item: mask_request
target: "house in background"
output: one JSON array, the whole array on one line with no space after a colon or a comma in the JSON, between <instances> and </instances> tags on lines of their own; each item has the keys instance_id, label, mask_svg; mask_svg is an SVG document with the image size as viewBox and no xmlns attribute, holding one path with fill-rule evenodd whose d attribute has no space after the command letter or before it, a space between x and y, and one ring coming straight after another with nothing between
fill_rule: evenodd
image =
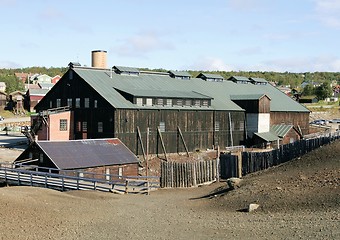
<instances>
[{"instance_id":1,"label":"house in background","mask_svg":"<svg viewBox=\"0 0 340 240\"><path fill-rule=\"evenodd\" d=\"M51 83L51 79L53 78L45 74L40 74L42 75L35 76L34 81L35 84L44 83Z\"/></svg>"},{"instance_id":2,"label":"house in background","mask_svg":"<svg viewBox=\"0 0 340 240\"><path fill-rule=\"evenodd\" d=\"M63 170L77 170L83 172L90 172L100 174L109 174L120 176L138 176L139 160L119 139L112 138L110 139L77 140L59 141L36 141L29 146L15 161L14 164L27 165L34 165L38 167L55 168L59 172L67 175L71 173Z\"/></svg>"},{"instance_id":3,"label":"house in background","mask_svg":"<svg viewBox=\"0 0 340 240\"><path fill-rule=\"evenodd\" d=\"M51 83L54 84L56 84L61 78L61 76L59 75L54 76L51 80Z\"/></svg>"},{"instance_id":4,"label":"house in background","mask_svg":"<svg viewBox=\"0 0 340 240\"><path fill-rule=\"evenodd\" d=\"M34 108L39 102L47 93L49 90L50 89L36 88L32 88L28 89L25 95L24 105L24 109L30 112L34 112L35 111Z\"/></svg>"}]
</instances>

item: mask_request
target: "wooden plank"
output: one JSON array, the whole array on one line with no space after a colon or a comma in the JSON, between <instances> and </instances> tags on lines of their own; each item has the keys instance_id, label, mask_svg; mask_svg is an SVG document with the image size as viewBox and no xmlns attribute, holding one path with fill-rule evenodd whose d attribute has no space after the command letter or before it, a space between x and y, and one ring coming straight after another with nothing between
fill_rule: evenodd
<instances>
[{"instance_id":1,"label":"wooden plank","mask_svg":"<svg viewBox=\"0 0 340 240\"><path fill-rule=\"evenodd\" d=\"M146 160L146 156L144 147L142 139L140 129L138 125L137 127L137 136L139 141L141 145L143 155L144 161Z\"/></svg>"},{"instance_id":2,"label":"wooden plank","mask_svg":"<svg viewBox=\"0 0 340 240\"><path fill-rule=\"evenodd\" d=\"M177 126L177 129L183 144L186 151L188 158L189 156L189 152L186 144L181 130L179 126Z\"/></svg>"},{"instance_id":3,"label":"wooden plank","mask_svg":"<svg viewBox=\"0 0 340 240\"><path fill-rule=\"evenodd\" d=\"M161 144L165 158L166 161L168 161L167 156L167 154L165 146L161 132L159 127L157 127L157 131L160 139L161 140Z\"/></svg>"}]
</instances>

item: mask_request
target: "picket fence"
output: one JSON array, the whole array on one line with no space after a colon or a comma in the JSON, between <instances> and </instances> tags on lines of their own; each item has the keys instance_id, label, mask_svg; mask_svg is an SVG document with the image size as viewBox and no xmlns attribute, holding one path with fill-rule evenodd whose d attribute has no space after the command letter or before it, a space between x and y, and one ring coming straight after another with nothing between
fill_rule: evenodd
<instances>
[{"instance_id":1,"label":"picket fence","mask_svg":"<svg viewBox=\"0 0 340 240\"><path fill-rule=\"evenodd\" d=\"M161 179L160 183L162 188L168 188L189 187L198 186L198 185L217 180L219 173L218 168L219 160L214 160L194 162L187 162L183 163L171 162L162 161L161 166Z\"/></svg>"}]
</instances>

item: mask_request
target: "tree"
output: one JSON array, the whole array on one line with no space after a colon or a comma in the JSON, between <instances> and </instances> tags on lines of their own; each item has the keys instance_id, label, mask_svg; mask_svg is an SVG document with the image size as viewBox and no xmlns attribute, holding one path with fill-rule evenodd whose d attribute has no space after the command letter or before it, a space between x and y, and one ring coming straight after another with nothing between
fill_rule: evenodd
<instances>
[{"instance_id":1,"label":"tree","mask_svg":"<svg viewBox=\"0 0 340 240\"><path fill-rule=\"evenodd\" d=\"M322 100L326 98L331 97L333 92L329 82L324 82L323 84L316 88L315 92L316 96L319 99L317 100Z\"/></svg>"},{"instance_id":2,"label":"tree","mask_svg":"<svg viewBox=\"0 0 340 240\"><path fill-rule=\"evenodd\" d=\"M307 84L303 89L302 94L304 96L309 96L314 95L314 88L311 84Z\"/></svg>"}]
</instances>

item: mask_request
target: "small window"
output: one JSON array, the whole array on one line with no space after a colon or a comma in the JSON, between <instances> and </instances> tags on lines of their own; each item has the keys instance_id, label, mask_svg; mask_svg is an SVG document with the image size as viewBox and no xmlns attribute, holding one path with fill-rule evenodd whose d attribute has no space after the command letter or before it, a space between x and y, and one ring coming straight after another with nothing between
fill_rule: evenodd
<instances>
[{"instance_id":1,"label":"small window","mask_svg":"<svg viewBox=\"0 0 340 240\"><path fill-rule=\"evenodd\" d=\"M158 104L156 105L163 105L163 99L157 99L156 103Z\"/></svg>"},{"instance_id":2,"label":"small window","mask_svg":"<svg viewBox=\"0 0 340 240\"><path fill-rule=\"evenodd\" d=\"M61 99L57 99L56 101L56 105L57 109L59 107L61 107Z\"/></svg>"},{"instance_id":3,"label":"small window","mask_svg":"<svg viewBox=\"0 0 340 240\"><path fill-rule=\"evenodd\" d=\"M136 103L138 106L142 106L143 104L143 98L136 98Z\"/></svg>"},{"instance_id":4,"label":"small window","mask_svg":"<svg viewBox=\"0 0 340 240\"><path fill-rule=\"evenodd\" d=\"M191 100L190 99L186 99L185 102L185 106L191 106Z\"/></svg>"},{"instance_id":5,"label":"small window","mask_svg":"<svg viewBox=\"0 0 340 240\"><path fill-rule=\"evenodd\" d=\"M165 122L160 122L159 126L160 132L165 132Z\"/></svg>"},{"instance_id":6,"label":"small window","mask_svg":"<svg viewBox=\"0 0 340 240\"><path fill-rule=\"evenodd\" d=\"M89 98L85 98L84 101L84 106L85 108L89 108L90 99Z\"/></svg>"},{"instance_id":7,"label":"small window","mask_svg":"<svg viewBox=\"0 0 340 240\"><path fill-rule=\"evenodd\" d=\"M201 103L200 104L200 100L195 100L194 102L194 106L195 106L199 107Z\"/></svg>"},{"instance_id":8,"label":"small window","mask_svg":"<svg viewBox=\"0 0 340 240\"><path fill-rule=\"evenodd\" d=\"M53 102L51 100L49 106L50 104L50 108L53 108Z\"/></svg>"},{"instance_id":9,"label":"small window","mask_svg":"<svg viewBox=\"0 0 340 240\"><path fill-rule=\"evenodd\" d=\"M71 69L69 72L69 79L72 80L73 78L73 71Z\"/></svg>"},{"instance_id":10,"label":"small window","mask_svg":"<svg viewBox=\"0 0 340 240\"><path fill-rule=\"evenodd\" d=\"M166 102L167 107L168 106L172 106L172 99L167 99Z\"/></svg>"},{"instance_id":11,"label":"small window","mask_svg":"<svg viewBox=\"0 0 340 240\"><path fill-rule=\"evenodd\" d=\"M103 132L103 122L98 122L98 132L101 133Z\"/></svg>"},{"instance_id":12,"label":"small window","mask_svg":"<svg viewBox=\"0 0 340 240\"><path fill-rule=\"evenodd\" d=\"M80 108L80 98L76 98L76 106L74 107L79 108Z\"/></svg>"},{"instance_id":13,"label":"small window","mask_svg":"<svg viewBox=\"0 0 340 240\"><path fill-rule=\"evenodd\" d=\"M210 106L209 105L209 104L208 100L203 100L202 105L206 107Z\"/></svg>"},{"instance_id":14,"label":"small window","mask_svg":"<svg viewBox=\"0 0 340 240\"><path fill-rule=\"evenodd\" d=\"M146 105L148 106L152 106L153 105L152 102L152 98L147 98L146 101Z\"/></svg>"},{"instance_id":15,"label":"small window","mask_svg":"<svg viewBox=\"0 0 340 240\"><path fill-rule=\"evenodd\" d=\"M60 131L67 131L67 119L60 119L60 123L59 128Z\"/></svg>"},{"instance_id":16,"label":"small window","mask_svg":"<svg viewBox=\"0 0 340 240\"><path fill-rule=\"evenodd\" d=\"M70 107L72 107L72 98L68 98L67 101L67 105Z\"/></svg>"},{"instance_id":17,"label":"small window","mask_svg":"<svg viewBox=\"0 0 340 240\"><path fill-rule=\"evenodd\" d=\"M181 99L177 99L176 102L177 107L178 106L182 106L183 104L183 100Z\"/></svg>"},{"instance_id":18,"label":"small window","mask_svg":"<svg viewBox=\"0 0 340 240\"><path fill-rule=\"evenodd\" d=\"M97 108L98 106L98 101L96 100L94 100L94 108Z\"/></svg>"},{"instance_id":19,"label":"small window","mask_svg":"<svg viewBox=\"0 0 340 240\"><path fill-rule=\"evenodd\" d=\"M43 159L44 157L43 153L40 153L39 156L39 162L42 163L43 163Z\"/></svg>"},{"instance_id":20,"label":"small window","mask_svg":"<svg viewBox=\"0 0 340 240\"><path fill-rule=\"evenodd\" d=\"M87 122L82 122L82 132L87 132Z\"/></svg>"},{"instance_id":21,"label":"small window","mask_svg":"<svg viewBox=\"0 0 340 240\"><path fill-rule=\"evenodd\" d=\"M215 132L219 131L220 129L220 122L219 121L215 121L215 125L214 128Z\"/></svg>"}]
</instances>

